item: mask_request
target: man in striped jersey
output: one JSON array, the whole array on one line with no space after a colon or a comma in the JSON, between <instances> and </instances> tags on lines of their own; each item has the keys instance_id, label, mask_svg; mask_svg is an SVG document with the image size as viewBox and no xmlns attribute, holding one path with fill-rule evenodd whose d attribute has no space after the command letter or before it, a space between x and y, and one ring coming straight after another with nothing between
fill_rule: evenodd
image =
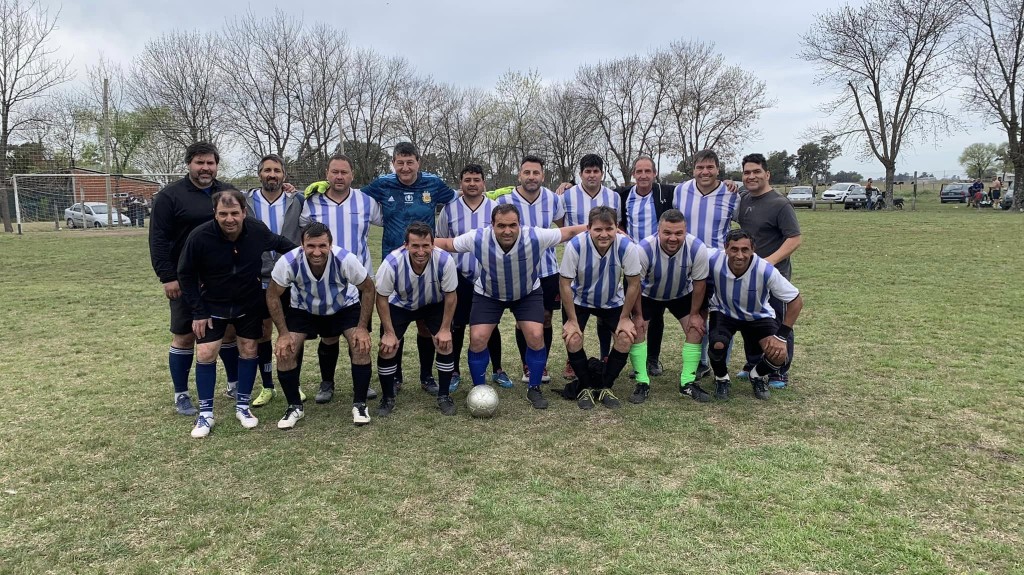
<instances>
[{"instance_id":1,"label":"man in striped jersey","mask_svg":"<svg viewBox=\"0 0 1024 575\"><path fill-rule=\"evenodd\" d=\"M696 152L694 159L693 178L677 186L674 193L673 206L684 214L688 231L702 241L710 249L724 249L725 238L730 229L739 200L735 188L731 189L723 182L719 180L720 164L717 154L713 150L708 149ZM702 377L710 371L707 361L707 337L702 343L702 363L698 370L698 377Z\"/></svg>"},{"instance_id":2,"label":"man in striped jersey","mask_svg":"<svg viewBox=\"0 0 1024 575\"><path fill-rule=\"evenodd\" d=\"M262 221L272 232L282 235L297 244L301 243L300 217L303 207L303 198L301 194L287 194L286 186L291 187L285 183L286 176L283 159L275 154L268 154L262 158L258 166L258 176L261 182L261 187L247 191L247 217ZM262 389L250 405L254 408L259 408L270 402L275 394L273 379L273 348L271 340L273 332L273 324L266 306L262 303L263 327L263 336L257 343L257 354L262 384ZM271 280L271 273L280 254L268 252L263 255L263 264L261 279L264 292L261 296L261 302L265 301L265 292Z\"/></svg>"},{"instance_id":3,"label":"man in striped jersey","mask_svg":"<svg viewBox=\"0 0 1024 575\"><path fill-rule=\"evenodd\" d=\"M624 366L637 333L631 314L640 293L640 259L636 245L617 230L617 210L607 206L596 206L589 212L587 232L572 239L566 245L560 267L560 288L566 318L563 327L563 335L570 363L577 375L578 383L577 406L588 411L595 406L594 391L598 392L597 401L609 408L620 408L620 402L612 391L613 384ZM583 349L583 331L591 315L615 335L614 346L610 351L600 382L588 368L588 359Z\"/></svg>"},{"instance_id":4,"label":"man in striped jersey","mask_svg":"<svg viewBox=\"0 0 1024 575\"><path fill-rule=\"evenodd\" d=\"M715 291L710 301L709 357L716 381L716 398L728 399L730 384L726 357L728 348L736 332L742 333L747 356L761 354L761 360L748 372L755 398L764 400L769 398L768 381L788 360L787 339L803 306L802 299L797 289L768 261L755 254L756 245L750 233L740 229L728 232L724 250L713 250L709 257L709 282ZM787 304L786 318L778 322L775 311L768 302L772 296Z\"/></svg>"},{"instance_id":5,"label":"man in striped jersey","mask_svg":"<svg viewBox=\"0 0 1024 575\"><path fill-rule=\"evenodd\" d=\"M478 263L479 275L475 281L473 304L470 314L470 345L468 363L474 385L483 385L489 358L487 343L505 311L511 311L526 340L526 360L530 374L527 397L535 409L547 409L548 403L539 389L548 352L543 335L543 324L545 315L544 296L541 286L541 276L549 249L570 239L585 230L585 226L566 227L556 230L538 227L521 226L519 209L513 203L503 203L494 208L491 217L491 226L460 235L453 239L436 239L434 245L447 251L472 254Z\"/></svg>"},{"instance_id":6,"label":"man in striped jersey","mask_svg":"<svg viewBox=\"0 0 1024 575\"><path fill-rule=\"evenodd\" d=\"M310 222L324 223L332 232L333 244L357 255L368 274L372 274L373 267L368 246L369 229L371 225L384 226L383 213L378 202L360 190L351 188L353 178L352 163L349 157L343 154L336 154L328 161L327 178L330 188L324 193L311 195L305 201L300 218L300 225L304 227ZM340 348L337 337L331 344L322 338L317 349L322 381L319 390L314 399L319 404L328 403L333 399L335 384L334 379ZM375 398L375 393L369 393Z\"/></svg>"},{"instance_id":7,"label":"man in striped jersey","mask_svg":"<svg viewBox=\"0 0 1024 575\"><path fill-rule=\"evenodd\" d=\"M684 215L676 209L669 209L660 216L656 232L641 240L639 246L642 275L642 292L640 304L644 324L653 323L655 318L662 318L667 308L679 322L685 335L682 351L682 363L679 392L701 402L710 401L710 396L697 384L695 376L701 353L701 340L705 332L705 318L700 312L706 304L706 280L708 273L708 251L701 240L687 233ZM637 404L645 402L650 392L649 379L645 380L639 366L649 365L647 357L649 345L653 347L654 341L648 344L641 335L630 351L632 362L637 369L637 385L629 400ZM660 354L661 340L659 336L654 354L656 358Z\"/></svg>"},{"instance_id":8,"label":"man in striped jersey","mask_svg":"<svg viewBox=\"0 0 1024 575\"><path fill-rule=\"evenodd\" d=\"M453 352L451 326L456 306L458 278L454 257L435 246L432 228L421 222L414 222L407 227L404 245L386 256L376 274L376 306L381 322L381 337L377 364L382 390L378 416L388 416L395 407L394 379L399 361L397 353L401 341L410 323L423 320L430 332L437 352L438 386L437 404L442 413L448 416L455 415L456 407L450 396L450 384L456 358Z\"/></svg>"},{"instance_id":9,"label":"man in striped jersey","mask_svg":"<svg viewBox=\"0 0 1024 575\"><path fill-rule=\"evenodd\" d=\"M319 222L312 222L302 232L302 246L284 254L275 265L266 298L269 312L278 330L278 338L275 352L278 360L278 379L288 403L284 416L278 423L278 429L292 429L304 414L299 388L301 350L306 338L318 336L329 345L337 346L341 335L345 337L349 347L353 388L353 421L356 426L371 422L366 405L371 375L370 338L368 331L374 300L373 282L359 257L335 244L329 227ZM290 305L283 309L280 298L290 288Z\"/></svg>"},{"instance_id":10,"label":"man in striped jersey","mask_svg":"<svg viewBox=\"0 0 1024 575\"><path fill-rule=\"evenodd\" d=\"M438 216L436 229L438 238L453 238L461 234L486 227L490 224L491 212L497 204L486 196L483 168L477 164L467 164L460 174L461 195L445 206ZM457 361L461 356L473 298L474 282L478 275L476 259L470 254L455 254L458 272L457 305L452 329L454 355ZM500 330L496 329L492 333L487 345L493 369L492 380L503 388L513 388L513 382L502 368ZM454 392L459 382L459 367L457 362L449 391Z\"/></svg>"},{"instance_id":11,"label":"man in striped jersey","mask_svg":"<svg viewBox=\"0 0 1024 575\"><path fill-rule=\"evenodd\" d=\"M621 201L619 194L603 185L603 160L598 154L586 154L579 160L580 176L580 184L564 189L562 196L565 209L565 218L558 225L576 225L588 223L589 214L593 208L601 206L611 207L618 213ZM611 346L612 334L605 322L598 322L597 328L601 357L607 357ZM568 380L575 378L571 364L567 361L564 377Z\"/></svg>"},{"instance_id":12,"label":"man in striped jersey","mask_svg":"<svg viewBox=\"0 0 1024 575\"><path fill-rule=\"evenodd\" d=\"M565 214L562 198L542 185L545 179L543 160L535 155L528 155L523 158L519 175L519 184L512 192L497 199L498 204L515 206L521 218L521 226L543 229L550 228L554 223L562 221ZM544 312L543 325L543 341L545 349L550 349L553 338L553 333L551 321L553 311L560 307L558 283L558 265L554 245L544 251L539 270ZM532 381L529 364L526 360L529 344L522 330L517 328L516 339L523 365L522 382ZM550 381L545 362L542 375L542 381Z\"/></svg>"}]
</instances>

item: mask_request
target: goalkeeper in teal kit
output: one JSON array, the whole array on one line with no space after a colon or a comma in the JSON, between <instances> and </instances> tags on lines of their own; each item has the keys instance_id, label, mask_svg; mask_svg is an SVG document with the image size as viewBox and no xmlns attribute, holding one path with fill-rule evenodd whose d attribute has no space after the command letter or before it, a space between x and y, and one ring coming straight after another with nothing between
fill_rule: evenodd
<instances>
[{"instance_id":1,"label":"goalkeeper in teal kit","mask_svg":"<svg viewBox=\"0 0 1024 575\"><path fill-rule=\"evenodd\" d=\"M425 223L434 231L436 210L454 199L456 194L441 178L433 174L420 171L420 158L418 150L412 143L405 142L395 145L392 162L394 174L383 175L359 190L378 202L382 207L384 228L382 243L382 259L394 250L403 246L407 226L415 221ZM416 339L420 361L420 379L422 388L432 395L438 394L438 386L432 375L433 360L435 351L432 339L428 331L421 325ZM317 182L306 188L306 196L327 191L327 182ZM401 365L396 376L396 387L401 385ZM399 349L399 358L403 352Z\"/></svg>"}]
</instances>

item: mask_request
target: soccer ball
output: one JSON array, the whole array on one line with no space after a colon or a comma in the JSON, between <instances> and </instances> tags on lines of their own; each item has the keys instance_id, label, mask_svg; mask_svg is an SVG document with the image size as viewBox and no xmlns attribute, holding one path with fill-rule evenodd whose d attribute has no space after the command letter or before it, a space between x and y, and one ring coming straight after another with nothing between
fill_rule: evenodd
<instances>
[{"instance_id":1,"label":"soccer ball","mask_svg":"<svg viewBox=\"0 0 1024 575\"><path fill-rule=\"evenodd\" d=\"M467 406L472 416L479 418L488 418L494 416L497 411L499 403L499 398L495 389L488 385L479 385L473 387L467 395Z\"/></svg>"}]
</instances>

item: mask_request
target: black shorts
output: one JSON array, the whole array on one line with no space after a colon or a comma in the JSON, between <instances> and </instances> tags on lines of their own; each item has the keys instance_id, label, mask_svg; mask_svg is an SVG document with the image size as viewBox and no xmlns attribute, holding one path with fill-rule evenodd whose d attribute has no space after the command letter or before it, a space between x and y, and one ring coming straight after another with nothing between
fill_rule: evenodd
<instances>
[{"instance_id":1,"label":"black shorts","mask_svg":"<svg viewBox=\"0 0 1024 575\"><path fill-rule=\"evenodd\" d=\"M522 299L507 302L491 298L478 293L474 293L470 321L470 325L491 324L498 324L505 310L510 310L517 321L527 321L539 323L543 323L545 312L542 290L536 289Z\"/></svg>"},{"instance_id":2,"label":"black shorts","mask_svg":"<svg viewBox=\"0 0 1024 575\"><path fill-rule=\"evenodd\" d=\"M185 302L183 297L175 299L169 300L170 316L170 333L177 335L186 335L192 333L192 311Z\"/></svg>"},{"instance_id":3,"label":"black shorts","mask_svg":"<svg viewBox=\"0 0 1024 575\"><path fill-rule=\"evenodd\" d=\"M265 320L271 318L268 306L267 308L266 297L267 289L269 284L263 281L260 295L259 312L261 319ZM280 298L282 310L287 310L290 306L290 288L286 288Z\"/></svg>"},{"instance_id":4,"label":"black shorts","mask_svg":"<svg viewBox=\"0 0 1024 575\"><path fill-rule=\"evenodd\" d=\"M555 274L540 278L541 289L543 293L543 309L546 311L553 311L559 309L561 305L559 286L559 282L560 274L556 273Z\"/></svg>"},{"instance_id":5,"label":"black shorts","mask_svg":"<svg viewBox=\"0 0 1024 575\"><path fill-rule=\"evenodd\" d=\"M605 326L610 332L614 333L616 329L622 313L622 306L610 308L594 308L578 305L574 305L575 312L578 325L582 333L586 326L590 317L594 316L597 320L598 327ZM563 313L563 325L568 321Z\"/></svg>"},{"instance_id":6,"label":"black shorts","mask_svg":"<svg viewBox=\"0 0 1024 575\"><path fill-rule=\"evenodd\" d=\"M411 323L423 320L431 335L436 335L440 329L443 321L444 309L444 303L438 303L427 305L415 310L409 310L389 303L391 322L397 338L401 340L408 327ZM383 324L380 331L383 336Z\"/></svg>"},{"instance_id":7,"label":"black shorts","mask_svg":"<svg viewBox=\"0 0 1024 575\"><path fill-rule=\"evenodd\" d=\"M240 317L234 318L212 318L213 322L213 326L206 329L204 337L197 339L197 343L207 343L217 341L223 339L228 325L233 325L235 329L235 333L237 337L246 339L259 340L263 337L262 319L257 312L250 312Z\"/></svg>"},{"instance_id":8,"label":"black shorts","mask_svg":"<svg viewBox=\"0 0 1024 575\"><path fill-rule=\"evenodd\" d=\"M334 314L326 315L315 315L307 311L288 307L285 311L288 331L305 334L310 340L317 336L327 338L339 337L344 335L344 331L359 326L360 304L354 304L343 308Z\"/></svg>"},{"instance_id":9,"label":"black shorts","mask_svg":"<svg viewBox=\"0 0 1024 575\"><path fill-rule=\"evenodd\" d=\"M641 307L644 320L650 321L653 317L662 315L666 309L678 320L690 314L692 306L692 292L682 297L665 301L661 300L657 300L641 295ZM702 308L706 308L710 300L710 290L706 290Z\"/></svg>"},{"instance_id":10,"label":"black shorts","mask_svg":"<svg viewBox=\"0 0 1024 575\"><path fill-rule=\"evenodd\" d=\"M457 303L455 312L452 323L453 327L469 326L470 317L470 313L473 306L474 288L474 282L464 277L460 274L458 277L458 286L456 291L457 299Z\"/></svg>"},{"instance_id":11,"label":"black shorts","mask_svg":"<svg viewBox=\"0 0 1024 575\"><path fill-rule=\"evenodd\" d=\"M778 330L778 321L774 318L768 318L744 321L732 318L720 312L712 311L709 318L710 326L708 332L709 339L712 344L719 341L730 342L737 331L743 335L746 350L760 349L760 340L766 337L775 335Z\"/></svg>"}]
</instances>

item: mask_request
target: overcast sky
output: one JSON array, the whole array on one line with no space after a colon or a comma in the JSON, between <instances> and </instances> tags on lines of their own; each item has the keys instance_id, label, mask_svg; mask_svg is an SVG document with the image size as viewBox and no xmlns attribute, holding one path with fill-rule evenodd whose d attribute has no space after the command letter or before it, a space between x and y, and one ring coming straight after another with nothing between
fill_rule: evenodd
<instances>
[{"instance_id":1,"label":"overcast sky","mask_svg":"<svg viewBox=\"0 0 1024 575\"><path fill-rule=\"evenodd\" d=\"M309 23L320 19L346 31L352 45L407 58L417 71L441 81L490 89L504 71L537 69L545 80L569 80L580 64L651 51L679 38L713 42L729 64L737 65L763 80L778 105L763 114L758 125L763 137L744 146L745 152L780 150L796 153L807 127L828 121L816 108L835 94L830 88L814 85L814 70L796 57L800 35L810 27L816 12L839 4L808 0L771 3L749 0L733 0L727 3L664 1L641 2L525 0L498 3L437 0L415 2L407 0L344 1L336 2L293 0L285 3L256 0L149 2L114 0L83 0L61 3L42 0L43 5L61 11L56 37L61 55L72 58L77 71L96 62L100 55L126 65L141 51L147 39L167 31L187 29L214 30L247 10L271 14L278 5ZM928 171L948 175L964 173L956 160L965 146L974 142L1005 142L1005 136L978 118L963 116L968 129L933 142L918 143L902 157L897 171ZM853 169L869 177L884 173L879 164L856 157L852 146L832 164L833 171ZM959 111L956 99L949 106Z\"/></svg>"}]
</instances>

